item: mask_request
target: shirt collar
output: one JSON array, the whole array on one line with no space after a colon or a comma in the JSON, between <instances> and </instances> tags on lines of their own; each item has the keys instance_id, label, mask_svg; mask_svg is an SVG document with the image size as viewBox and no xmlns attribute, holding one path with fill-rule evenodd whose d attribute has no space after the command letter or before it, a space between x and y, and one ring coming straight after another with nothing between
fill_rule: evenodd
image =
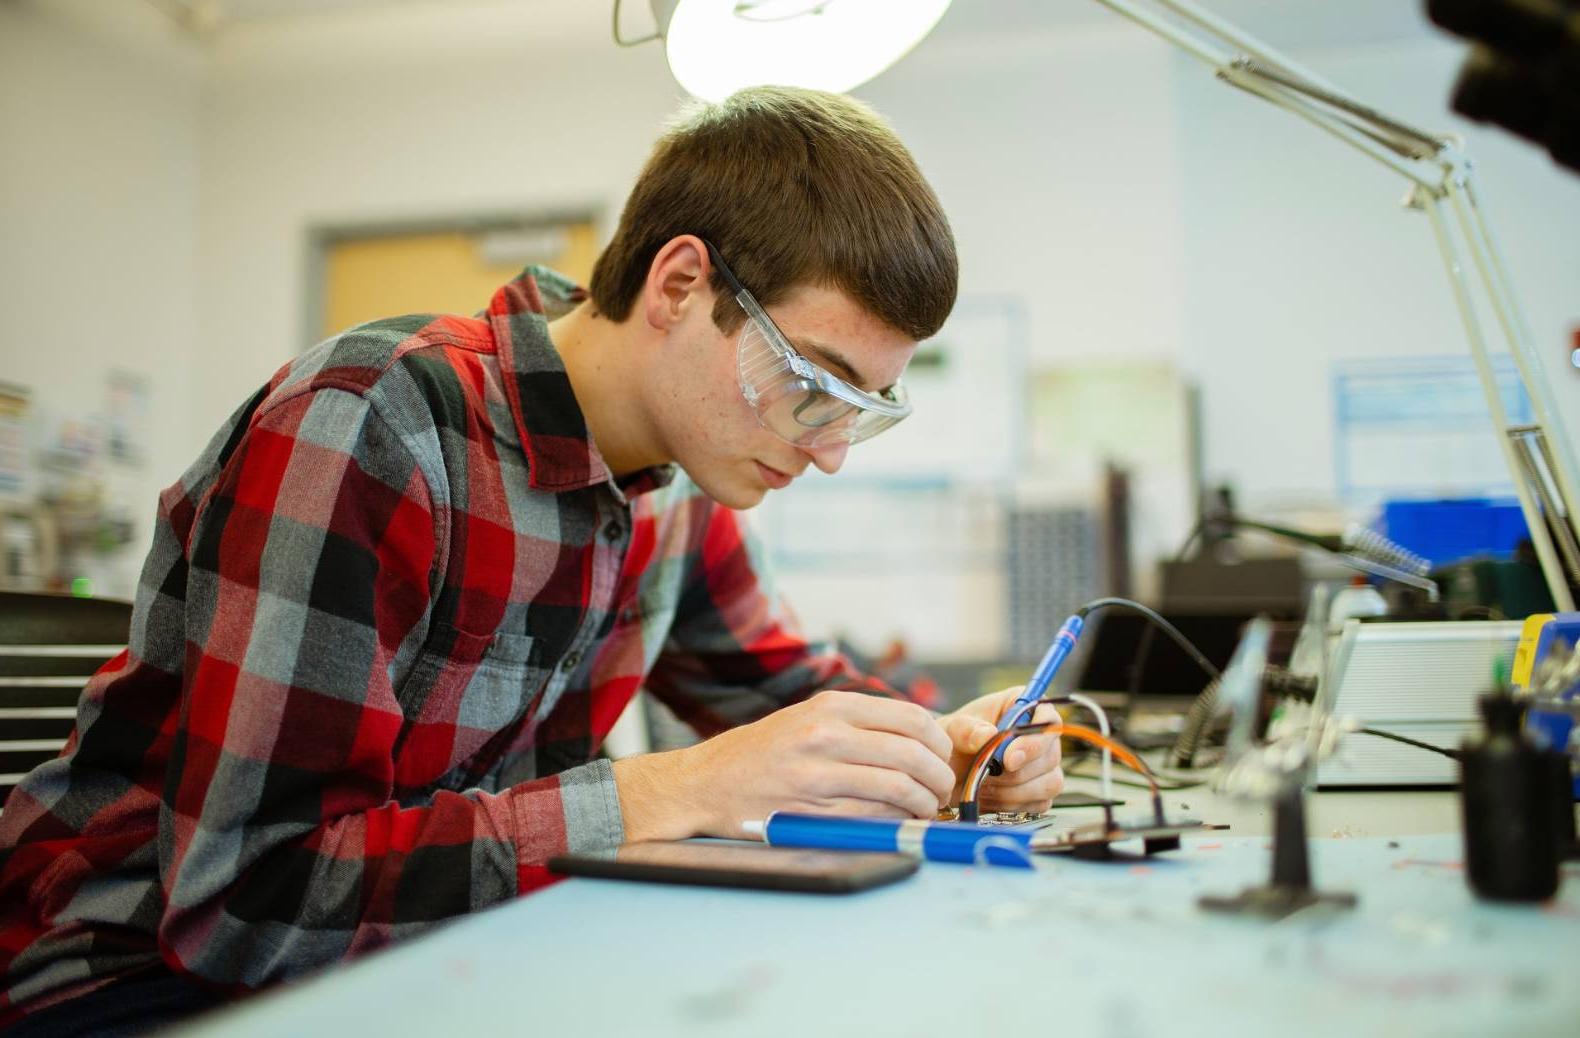
<instances>
[{"instance_id":1,"label":"shirt collar","mask_svg":"<svg viewBox=\"0 0 1580 1038\"><path fill-rule=\"evenodd\" d=\"M574 490L608 482L622 500L668 484L674 476L672 464L644 469L616 481L592 440L563 363L547 331L548 320L566 313L588 297L585 289L549 268L531 266L495 292L486 314L498 347L506 396L529 466L529 486L551 492Z\"/></svg>"}]
</instances>

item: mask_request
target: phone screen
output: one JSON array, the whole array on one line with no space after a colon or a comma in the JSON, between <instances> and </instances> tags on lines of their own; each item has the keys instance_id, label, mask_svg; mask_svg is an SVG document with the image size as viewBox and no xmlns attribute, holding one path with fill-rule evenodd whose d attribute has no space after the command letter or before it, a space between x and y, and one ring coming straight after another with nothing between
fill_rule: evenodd
<instances>
[{"instance_id":1,"label":"phone screen","mask_svg":"<svg viewBox=\"0 0 1580 1038\"><path fill-rule=\"evenodd\" d=\"M549 869L563 874L672 883L832 893L857 891L899 880L916 872L918 860L903 854L825 851L769 847L742 843L694 841L676 842L653 841L621 845L612 856L577 854L556 856L548 861Z\"/></svg>"}]
</instances>

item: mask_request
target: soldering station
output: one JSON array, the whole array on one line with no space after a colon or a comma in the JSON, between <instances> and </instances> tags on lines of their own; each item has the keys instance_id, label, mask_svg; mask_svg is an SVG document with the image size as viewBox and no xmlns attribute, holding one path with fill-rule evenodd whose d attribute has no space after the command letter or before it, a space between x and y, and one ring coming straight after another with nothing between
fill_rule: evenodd
<instances>
[{"instance_id":1,"label":"soldering station","mask_svg":"<svg viewBox=\"0 0 1580 1038\"><path fill-rule=\"evenodd\" d=\"M1031 867L1036 854L1066 853L1098 861L1178 850L1181 838L1228 827L1166 813L1156 771L1112 734L1107 712L1087 695L1048 692L1077 645L1089 616L1102 609L1124 609L1141 615L1187 652L1209 681L1198 699L1197 735L1227 714L1226 745L1213 770L1216 785L1223 793L1268 801L1275 814L1270 882L1234 898L1203 897L1203 908L1281 916L1318 904L1354 906L1354 895L1317 893L1310 885L1302 798L1307 787L1322 784L1323 768L1344 738L1378 737L1451 762L1461 789L1468 879L1478 895L1502 900L1539 900L1553 895L1562 861L1580 858L1573 817L1580 738L1570 738L1580 717L1580 653L1563 634L1580 632L1580 614L1534 617L1510 660L1498 655L1505 642L1484 630L1484 622L1346 622L1332 660L1309 675L1268 663L1273 624L1261 617L1250 625L1226 671L1222 672L1164 617L1141 603L1109 596L1087 603L1064 623L1024 689L1000 717L997 730L971 762L958 807L935 822L885 822L775 813L754 830L775 846L912 852L927 860ZM1363 629L1431 653L1439 640L1477 644L1472 662L1489 662L1482 678L1447 669L1458 678L1446 687L1392 687L1394 697L1421 697L1414 710L1466 709L1451 697L1467 698L1485 721L1458 745L1438 745L1368 726L1334 710L1345 687L1356 704L1367 684ZM1066 827L1062 811L1041 817L981 813L977 800L986 776L1002 773L1004 753L1017 737L1046 731L1101 752L1101 821ZM1115 759L1137 775L1148 793L1143 810L1132 819L1118 819L1110 770ZM1097 728L1062 719L1032 720L1039 707L1089 714ZM1300 634L1323 642L1326 612L1317 612ZM1516 686L1496 668L1519 659ZM1173 781L1188 781L1189 767L1169 770ZM1484 690L1478 695L1455 693L1453 685ZM1354 771L1339 774L1337 785L1354 779ZM1317 593L1313 605L1320 610L1327 598Z\"/></svg>"}]
</instances>

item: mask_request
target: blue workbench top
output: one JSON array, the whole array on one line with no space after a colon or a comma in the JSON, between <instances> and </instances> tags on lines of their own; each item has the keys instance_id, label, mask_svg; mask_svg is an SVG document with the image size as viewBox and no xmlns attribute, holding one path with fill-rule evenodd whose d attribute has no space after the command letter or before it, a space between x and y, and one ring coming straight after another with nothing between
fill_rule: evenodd
<instances>
[{"instance_id":1,"label":"blue workbench top","mask_svg":"<svg viewBox=\"0 0 1580 1038\"><path fill-rule=\"evenodd\" d=\"M1580 1034L1580 868L1570 865L1559 897L1539 907L1477 902L1466 887L1457 835L1312 840L1313 870L1319 887L1358 893L1359 909L1336 915L1305 913L1277 923L1204 914L1194 901L1202 893L1230 893L1266 879L1268 840L1213 835L1189 840L1182 851L1131 863L1044 859L1036 872L926 863L916 877L891 887L841 896L753 892L576 878L213 1018L200 1030L228 1036L339 1033L390 1036L458 1033L569 1035L824 1035L1081 1034L1343 1035Z\"/></svg>"}]
</instances>

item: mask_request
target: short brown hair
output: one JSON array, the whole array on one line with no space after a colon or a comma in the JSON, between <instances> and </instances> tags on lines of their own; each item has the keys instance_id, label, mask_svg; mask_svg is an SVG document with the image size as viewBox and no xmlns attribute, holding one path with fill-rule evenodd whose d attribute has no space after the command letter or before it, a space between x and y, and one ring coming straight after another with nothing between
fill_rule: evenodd
<instances>
[{"instance_id":1,"label":"short brown hair","mask_svg":"<svg viewBox=\"0 0 1580 1038\"><path fill-rule=\"evenodd\" d=\"M841 290L882 322L918 341L930 337L942 325L956 300L958 265L952 233L938 200L895 132L869 107L845 96L803 89L761 87L740 91L721 103L688 105L660 138L629 197L613 237L594 267L589 291L600 314L623 322L640 293L656 251L675 237L692 233L713 242L743 284L767 307L798 285L817 284ZM745 316L717 272L712 281L719 298L712 317L722 331L733 331Z\"/></svg>"}]
</instances>

